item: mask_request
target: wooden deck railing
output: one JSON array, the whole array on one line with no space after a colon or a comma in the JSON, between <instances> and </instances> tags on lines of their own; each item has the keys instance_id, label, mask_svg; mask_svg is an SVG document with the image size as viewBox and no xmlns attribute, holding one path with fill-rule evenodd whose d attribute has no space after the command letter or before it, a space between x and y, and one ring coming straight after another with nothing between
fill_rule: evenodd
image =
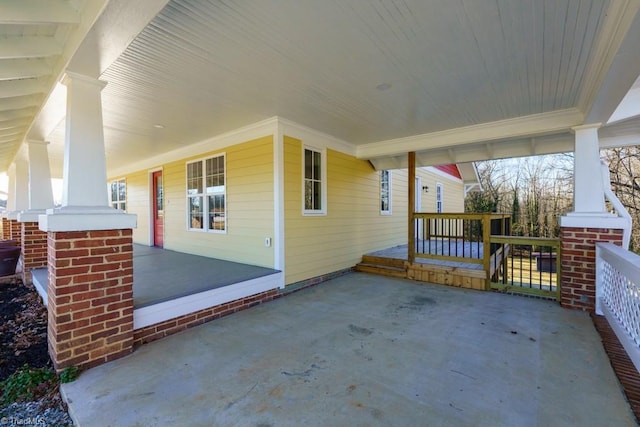
<instances>
[{"instance_id":1,"label":"wooden deck railing","mask_svg":"<svg viewBox=\"0 0 640 427\"><path fill-rule=\"evenodd\" d=\"M469 264L481 265L486 274L485 290L498 289L506 291L529 293L559 298L559 241L554 239L530 238L511 236L511 218L509 214L486 213L414 213L412 219L415 233L409 244L409 259L422 258Z\"/></svg>"},{"instance_id":2,"label":"wooden deck railing","mask_svg":"<svg viewBox=\"0 0 640 427\"><path fill-rule=\"evenodd\" d=\"M511 231L510 215L506 214L486 213L414 213L412 219L414 223L415 235L409 243L410 259L416 258L423 258L479 264L483 264L486 270L490 267L490 258L497 249L497 245L493 248L489 239L492 234L508 235Z\"/></svg>"},{"instance_id":3,"label":"wooden deck railing","mask_svg":"<svg viewBox=\"0 0 640 427\"><path fill-rule=\"evenodd\" d=\"M554 298L560 301L560 239L492 235L490 239L492 247L498 246L497 256L491 259L491 268L488 281L490 288L505 291L522 293Z\"/></svg>"}]
</instances>

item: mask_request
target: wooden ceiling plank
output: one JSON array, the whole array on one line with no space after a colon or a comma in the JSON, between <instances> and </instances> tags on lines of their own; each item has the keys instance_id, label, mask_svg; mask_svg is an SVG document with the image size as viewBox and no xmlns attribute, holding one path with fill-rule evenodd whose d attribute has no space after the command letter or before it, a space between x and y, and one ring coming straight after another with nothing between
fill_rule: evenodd
<instances>
[{"instance_id":1,"label":"wooden ceiling plank","mask_svg":"<svg viewBox=\"0 0 640 427\"><path fill-rule=\"evenodd\" d=\"M44 84L44 80L38 79L25 79L21 80L10 80L0 81L0 92L1 96L9 98L10 97L16 97L25 96L43 93L45 89Z\"/></svg>"},{"instance_id":2,"label":"wooden ceiling plank","mask_svg":"<svg viewBox=\"0 0 640 427\"><path fill-rule=\"evenodd\" d=\"M6 80L28 78L35 78L51 74L51 68L47 65L43 59L10 59L8 60L0 60L0 80Z\"/></svg>"},{"instance_id":3,"label":"wooden ceiling plank","mask_svg":"<svg viewBox=\"0 0 640 427\"><path fill-rule=\"evenodd\" d=\"M80 17L78 13L67 0L3 0L0 4L0 24L24 24L28 25L41 24L76 24L80 22Z\"/></svg>"},{"instance_id":4,"label":"wooden ceiling plank","mask_svg":"<svg viewBox=\"0 0 640 427\"><path fill-rule=\"evenodd\" d=\"M38 107L42 96L34 95L29 96L22 96L12 97L0 98L0 114L14 110L20 110L28 108L34 108Z\"/></svg>"},{"instance_id":5,"label":"wooden ceiling plank","mask_svg":"<svg viewBox=\"0 0 640 427\"><path fill-rule=\"evenodd\" d=\"M0 38L0 59L16 59L39 58L59 55L62 51L62 48L53 37L43 36L8 36Z\"/></svg>"}]
</instances>

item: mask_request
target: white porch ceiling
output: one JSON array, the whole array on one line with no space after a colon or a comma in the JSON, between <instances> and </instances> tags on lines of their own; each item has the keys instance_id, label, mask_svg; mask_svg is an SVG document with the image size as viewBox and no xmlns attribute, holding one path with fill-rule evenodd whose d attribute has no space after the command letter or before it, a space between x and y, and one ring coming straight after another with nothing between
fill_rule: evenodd
<instances>
[{"instance_id":1,"label":"white porch ceiling","mask_svg":"<svg viewBox=\"0 0 640 427\"><path fill-rule=\"evenodd\" d=\"M541 0L526 2L503 0L374 0L267 0L253 1L177 0L156 2L159 14L134 10L136 2L111 0L70 63L74 71L99 55L95 71L84 65L83 71L109 82L103 92L104 125L108 167L121 169L162 152L173 150L277 115L351 143L359 156L379 163L401 163L406 150L418 150L422 165L561 151L572 148L570 128L588 120L606 122L640 73L640 44L627 40L639 27L639 0ZM49 139L53 173L60 174L64 141L63 102L52 102L32 121L61 71L49 64L57 49L71 49L66 38L54 45L29 42L31 36L55 38L55 34L83 19L85 1L10 1L20 25L5 22L0 4L0 52L18 52L0 63L0 169L6 169L25 136L25 129L32 129L28 137ZM51 13L37 13L26 6L50 4ZM131 36L122 38L123 26Z\"/></svg>"}]
</instances>

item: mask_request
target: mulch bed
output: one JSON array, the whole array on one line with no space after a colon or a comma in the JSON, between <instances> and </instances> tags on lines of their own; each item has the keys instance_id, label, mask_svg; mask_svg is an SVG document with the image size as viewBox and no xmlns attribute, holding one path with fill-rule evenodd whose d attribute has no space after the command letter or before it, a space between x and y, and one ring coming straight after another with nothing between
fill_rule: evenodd
<instances>
[{"instance_id":1,"label":"mulch bed","mask_svg":"<svg viewBox=\"0 0 640 427\"><path fill-rule=\"evenodd\" d=\"M47 310L35 288L31 285L24 285L19 278L0 280L0 381L3 381L27 363L30 368L41 368L50 369L53 373L53 364L48 353L47 334ZM49 388L41 389L36 396L36 409L43 412L47 409L54 409L66 412L66 406L60 396L57 384L49 384Z\"/></svg>"},{"instance_id":2,"label":"mulch bed","mask_svg":"<svg viewBox=\"0 0 640 427\"><path fill-rule=\"evenodd\" d=\"M601 337L603 345L616 375L621 385L638 423L640 424L640 374L631 360L605 317L597 315L592 313L591 316L595 326Z\"/></svg>"},{"instance_id":3,"label":"mulch bed","mask_svg":"<svg viewBox=\"0 0 640 427\"><path fill-rule=\"evenodd\" d=\"M0 381L4 380L26 363L33 368L52 368L52 363L48 354L47 341L47 311L37 293L33 287L23 285L19 279L14 279L0 284Z\"/></svg>"}]
</instances>

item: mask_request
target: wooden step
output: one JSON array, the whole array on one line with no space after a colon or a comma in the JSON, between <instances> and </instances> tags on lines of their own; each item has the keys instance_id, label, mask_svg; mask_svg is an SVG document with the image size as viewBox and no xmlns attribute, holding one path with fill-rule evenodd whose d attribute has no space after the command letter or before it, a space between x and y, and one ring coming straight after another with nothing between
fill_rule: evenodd
<instances>
[{"instance_id":1,"label":"wooden step","mask_svg":"<svg viewBox=\"0 0 640 427\"><path fill-rule=\"evenodd\" d=\"M396 267L365 263L364 262L356 265L355 268L356 271L369 273L381 275L391 277L402 278L406 278L406 269Z\"/></svg>"},{"instance_id":2,"label":"wooden step","mask_svg":"<svg viewBox=\"0 0 640 427\"><path fill-rule=\"evenodd\" d=\"M394 258L382 257L370 255L364 255L362 258L362 264L381 266L391 267L401 269L406 269L405 263L407 261L403 259Z\"/></svg>"}]
</instances>

